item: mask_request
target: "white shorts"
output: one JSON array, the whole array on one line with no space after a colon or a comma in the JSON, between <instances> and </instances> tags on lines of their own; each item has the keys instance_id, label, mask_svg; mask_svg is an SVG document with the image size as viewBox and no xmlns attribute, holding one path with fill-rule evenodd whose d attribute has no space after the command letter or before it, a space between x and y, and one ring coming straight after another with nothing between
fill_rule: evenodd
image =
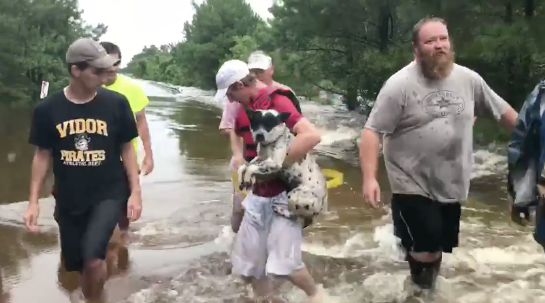
<instances>
[{"instance_id":1,"label":"white shorts","mask_svg":"<svg viewBox=\"0 0 545 303\"><path fill-rule=\"evenodd\" d=\"M245 212L242 222L235 241L231 257L233 274L241 275L247 277L261 278L267 275L286 276L306 266L302 263L301 248L303 237L302 226L297 222L276 214L273 210L273 205L287 208L287 195L285 192L275 197L271 198L260 197L250 194L242 202Z\"/></svg>"}]
</instances>

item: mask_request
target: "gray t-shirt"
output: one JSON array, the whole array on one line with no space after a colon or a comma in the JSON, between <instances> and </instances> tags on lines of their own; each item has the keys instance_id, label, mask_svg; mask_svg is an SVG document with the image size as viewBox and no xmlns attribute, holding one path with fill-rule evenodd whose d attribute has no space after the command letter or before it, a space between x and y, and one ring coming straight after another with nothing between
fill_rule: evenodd
<instances>
[{"instance_id":1,"label":"gray t-shirt","mask_svg":"<svg viewBox=\"0 0 545 303\"><path fill-rule=\"evenodd\" d=\"M463 66L455 65L450 75L443 80L431 80L424 77L418 65L413 61L388 79L380 91L365 127L384 135L383 147L386 166L393 193L421 195L440 202L463 202L468 196L472 163L473 141L473 118L475 114L491 113L496 120L500 119L508 104L489 87L477 73Z\"/></svg>"}]
</instances>

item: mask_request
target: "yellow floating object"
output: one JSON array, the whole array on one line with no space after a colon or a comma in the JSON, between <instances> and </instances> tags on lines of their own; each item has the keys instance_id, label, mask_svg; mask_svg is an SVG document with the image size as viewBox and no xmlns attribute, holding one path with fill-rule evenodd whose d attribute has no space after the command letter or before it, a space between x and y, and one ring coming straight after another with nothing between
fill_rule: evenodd
<instances>
[{"instance_id":1,"label":"yellow floating object","mask_svg":"<svg viewBox=\"0 0 545 303\"><path fill-rule=\"evenodd\" d=\"M326 178L326 188L328 189L335 188L343 184L344 182L344 178L343 173L340 172L335 170L327 169L322 169L322 173ZM323 211L328 212L329 210L329 203L328 205L329 200L328 193L326 193L325 203L324 203L322 212Z\"/></svg>"},{"instance_id":2,"label":"yellow floating object","mask_svg":"<svg viewBox=\"0 0 545 303\"><path fill-rule=\"evenodd\" d=\"M243 194L246 195L247 193L246 191L242 191L239 189L238 174L238 173L233 171L232 174L232 184L235 191Z\"/></svg>"},{"instance_id":3,"label":"yellow floating object","mask_svg":"<svg viewBox=\"0 0 545 303\"><path fill-rule=\"evenodd\" d=\"M322 173L326 178L327 179L326 184L326 188L328 189L335 188L343 184L344 180L342 179L344 178L343 173L340 172L335 170L329 169L322 169ZM235 190L235 191L240 192L244 194L248 194L247 193L246 191L240 191L238 187L238 176L237 172L232 172L232 183Z\"/></svg>"},{"instance_id":4,"label":"yellow floating object","mask_svg":"<svg viewBox=\"0 0 545 303\"><path fill-rule=\"evenodd\" d=\"M327 181L326 186L327 189L335 188L343 184L344 182L344 178L343 173L340 172L335 170L329 169L322 169L322 174L326 177Z\"/></svg>"}]
</instances>

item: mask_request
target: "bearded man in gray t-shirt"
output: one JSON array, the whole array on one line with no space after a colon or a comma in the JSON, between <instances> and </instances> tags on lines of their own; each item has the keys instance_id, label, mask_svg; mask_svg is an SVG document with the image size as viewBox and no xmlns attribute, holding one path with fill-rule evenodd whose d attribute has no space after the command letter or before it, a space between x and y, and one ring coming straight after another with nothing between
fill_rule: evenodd
<instances>
[{"instance_id":1,"label":"bearded man in gray t-shirt","mask_svg":"<svg viewBox=\"0 0 545 303\"><path fill-rule=\"evenodd\" d=\"M383 148L386 167L393 195L391 205L395 232L406 252L406 259L409 263L412 281L422 289L433 289L441 263L442 252L451 253L453 248L458 246L458 238L461 208L461 203L467 199L472 165L473 137L473 115L490 114L509 128L515 125L517 114L510 105L494 92L476 72L454 63L454 58L445 21L438 18L424 18L413 27L413 48L415 60L397 72L386 81L379 94L361 136L360 156L363 179L363 192L366 202L375 207L380 203L380 189L376 178L379 146L379 137L383 135Z\"/></svg>"}]
</instances>

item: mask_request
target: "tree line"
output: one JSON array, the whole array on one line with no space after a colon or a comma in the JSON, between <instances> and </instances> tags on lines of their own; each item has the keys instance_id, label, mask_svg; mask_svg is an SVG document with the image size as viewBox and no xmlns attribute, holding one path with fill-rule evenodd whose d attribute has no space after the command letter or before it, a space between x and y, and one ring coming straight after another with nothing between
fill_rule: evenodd
<instances>
[{"instance_id":1,"label":"tree line","mask_svg":"<svg viewBox=\"0 0 545 303\"><path fill-rule=\"evenodd\" d=\"M358 95L373 100L383 83L391 74L412 60L411 41L412 26L422 17L431 15L446 18L455 48L457 62L478 71L494 89L511 104L518 107L528 92L543 75L545 55L544 27L540 26L545 20L545 3L532 0L348 0L340 1L318 0L277 0L270 10L273 16L270 20L262 20L244 0L206 0L192 3L195 13L192 20L185 23L182 30L183 41L167 45L145 47L127 66L126 71L137 77L180 85L212 89L215 85L214 75L221 63L232 58L245 60L253 50L263 50L274 58L276 79L291 86L301 95L314 96L321 90L337 93L346 97L353 109ZM23 103L37 100L42 80L50 81L50 90L59 89L68 82L64 58L66 49L73 40L86 35L99 39L107 30L106 25L91 26L83 22L77 0L19 0L15 6L11 0L0 0L0 103Z\"/></svg>"},{"instance_id":2,"label":"tree line","mask_svg":"<svg viewBox=\"0 0 545 303\"><path fill-rule=\"evenodd\" d=\"M49 81L51 90L58 90L68 83L68 74L65 63L65 56L68 46L76 39L82 37L92 37L98 40L106 31L108 27L103 24L92 26L85 23L81 17L82 13L78 6L78 1L68 0L42 0L38 1L30 0L0 0L0 104L20 105L29 104L38 101L42 81Z\"/></svg>"},{"instance_id":3,"label":"tree line","mask_svg":"<svg viewBox=\"0 0 545 303\"><path fill-rule=\"evenodd\" d=\"M252 51L259 49L272 55L277 79L291 86L301 95L315 95L320 89L344 95L353 109L358 95L368 99L375 98L384 81L394 72L412 60L411 35L413 25L424 16L437 16L446 19L455 49L457 62L479 72L494 90L515 106L519 106L528 92L543 75L545 56L544 26L540 26L545 20L545 3L532 0L409 0L348 0L340 1L318 0L279 0L271 7L272 19L263 21L244 0L208 0L201 3L193 2L194 18L184 24L183 41L173 44L147 47L129 63L126 71L141 78L209 89L215 88L214 75L223 61L234 58L245 60Z\"/></svg>"}]
</instances>

